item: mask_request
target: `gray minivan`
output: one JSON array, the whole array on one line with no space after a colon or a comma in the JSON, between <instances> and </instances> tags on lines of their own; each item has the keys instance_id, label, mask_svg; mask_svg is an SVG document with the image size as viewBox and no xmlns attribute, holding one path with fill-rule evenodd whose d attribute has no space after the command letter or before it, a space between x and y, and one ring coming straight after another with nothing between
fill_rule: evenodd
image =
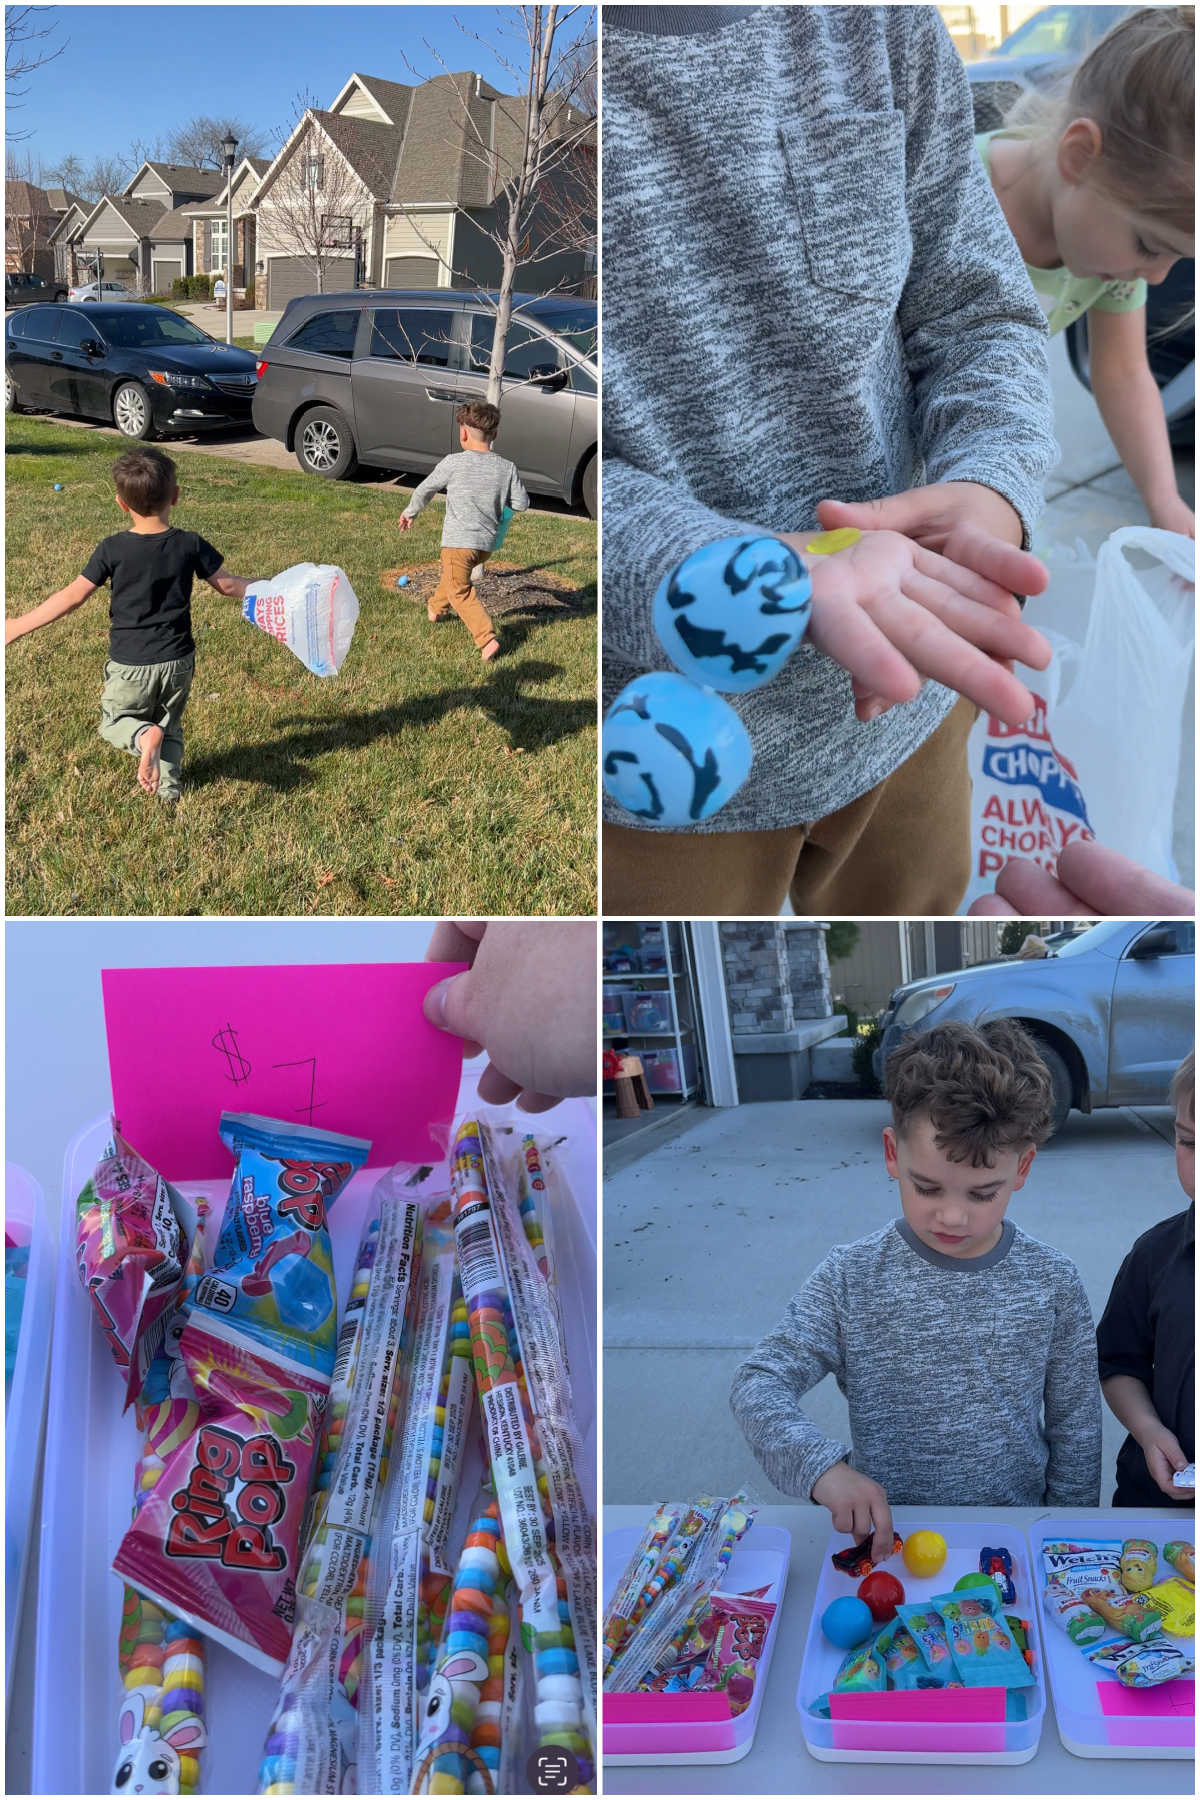
<instances>
[{"instance_id":1,"label":"gray minivan","mask_svg":"<svg viewBox=\"0 0 1200 1800\"><path fill-rule=\"evenodd\" d=\"M261 355L253 407L254 428L293 449L303 470L329 478L343 478L359 463L422 474L457 447L456 406L486 394L494 325L494 297L454 289L369 291L307 295L290 302ZM502 381L500 451L517 465L526 488L582 505L595 517L598 367L596 302L568 297L515 294Z\"/></svg>"}]
</instances>

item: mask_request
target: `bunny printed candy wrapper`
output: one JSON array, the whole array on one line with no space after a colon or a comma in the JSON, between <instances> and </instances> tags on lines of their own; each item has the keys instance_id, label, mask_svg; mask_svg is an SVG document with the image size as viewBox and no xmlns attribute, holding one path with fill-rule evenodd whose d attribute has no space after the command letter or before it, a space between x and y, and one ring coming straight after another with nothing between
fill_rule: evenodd
<instances>
[{"instance_id":1,"label":"bunny printed candy wrapper","mask_svg":"<svg viewBox=\"0 0 1200 1800\"><path fill-rule=\"evenodd\" d=\"M195 1207L157 1173L121 1135L114 1121L112 1138L76 1203L76 1266L114 1358L125 1379L125 1406L138 1399L148 1370L161 1349L165 1315L177 1299L196 1226Z\"/></svg>"},{"instance_id":2,"label":"bunny printed candy wrapper","mask_svg":"<svg viewBox=\"0 0 1200 1800\"><path fill-rule=\"evenodd\" d=\"M359 611L358 601L345 571L336 566L305 563L291 567L266 581L253 583L242 600L242 617L287 646L312 674L325 678L337 675L349 651Z\"/></svg>"},{"instance_id":3,"label":"bunny printed candy wrapper","mask_svg":"<svg viewBox=\"0 0 1200 1800\"><path fill-rule=\"evenodd\" d=\"M302 1363L329 1380L335 1362L337 1323L332 1250L326 1214L356 1169L366 1163L370 1141L255 1116L225 1113L221 1119L221 1138L235 1153L236 1167L210 1270L197 1284L192 1309L235 1324L237 1331L267 1353Z\"/></svg>"},{"instance_id":4,"label":"bunny printed candy wrapper","mask_svg":"<svg viewBox=\"0 0 1200 1800\"><path fill-rule=\"evenodd\" d=\"M294 1618L300 1535L327 1396L327 1381L301 1364L262 1357L235 1332L217 1322L188 1323L179 1347L200 1408L195 1429L165 1458L162 1472L120 1545L113 1567L127 1582L154 1603L224 1643L258 1667L279 1674L288 1655Z\"/></svg>"}]
</instances>

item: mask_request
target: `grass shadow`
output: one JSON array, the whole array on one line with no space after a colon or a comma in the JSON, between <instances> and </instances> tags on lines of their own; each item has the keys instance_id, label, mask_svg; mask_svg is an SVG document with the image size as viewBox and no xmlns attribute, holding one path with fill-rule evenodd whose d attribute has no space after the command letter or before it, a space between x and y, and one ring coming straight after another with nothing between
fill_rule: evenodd
<instances>
[{"instance_id":1,"label":"grass shadow","mask_svg":"<svg viewBox=\"0 0 1200 1800\"><path fill-rule=\"evenodd\" d=\"M199 756L187 764L188 786L199 787L223 778L256 782L282 793L312 784L318 777L308 765L333 752L360 748L414 729L426 729L453 712L479 710L506 734L510 750L528 752L542 749L596 724L595 701L550 700L525 690L527 685L546 682L562 674L559 664L532 662L517 666L493 668L479 685L454 687L372 711L350 713L316 723L302 718L282 718L278 725L284 734L265 746L236 746L217 755ZM519 625L506 635L506 642L520 643L527 634Z\"/></svg>"}]
</instances>

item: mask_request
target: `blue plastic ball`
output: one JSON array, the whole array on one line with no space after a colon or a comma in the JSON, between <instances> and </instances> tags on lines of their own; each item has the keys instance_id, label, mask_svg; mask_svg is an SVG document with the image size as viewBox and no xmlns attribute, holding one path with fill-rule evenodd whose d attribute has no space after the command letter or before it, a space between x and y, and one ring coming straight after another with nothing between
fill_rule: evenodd
<instances>
[{"instance_id":1,"label":"blue plastic ball","mask_svg":"<svg viewBox=\"0 0 1200 1800\"><path fill-rule=\"evenodd\" d=\"M725 692L746 692L760 687L776 675L804 638L811 615L811 580L798 556L777 537L726 538L696 549L660 584L653 603L654 629L672 665L701 685Z\"/></svg>"},{"instance_id":2,"label":"blue plastic ball","mask_svg":"<svg viewBox=\"0 0 1200 1800\"><path fill-rule=\"evenodd\" d=\"M406 575L402 575L397 578L396 583L397 588L403 588L407 586L410 578Z\"/></svg>"},{"instance_id":3,"label":"blue plastic ball","mask_svg":"<svg viewBox=\"0 0 1200 1800\"><path fill-rule=\"evenodd\" d=\"M753 758L749 737L733 709L718 694L698 688L678 674L657 671L627 684L608 711L603 727L603 779L605 791L631 815L668 830L687 827L711 816L736 793L748 776Z\"/></svg>"},{"instance_id":4,"label":"blue plastic ball","mask_svg":"<svg viewBox=\"0 0 1200 1800\"><path fill-rule=\"evenodd\" d=\"M875 1621L870 1609L864 1601L852 1596L843 1596L829 1603L821 1617L821 1629L829 1641L842 1650L850 1650L865 1642L875 1629Z\"/></svg>"}]
</instances>

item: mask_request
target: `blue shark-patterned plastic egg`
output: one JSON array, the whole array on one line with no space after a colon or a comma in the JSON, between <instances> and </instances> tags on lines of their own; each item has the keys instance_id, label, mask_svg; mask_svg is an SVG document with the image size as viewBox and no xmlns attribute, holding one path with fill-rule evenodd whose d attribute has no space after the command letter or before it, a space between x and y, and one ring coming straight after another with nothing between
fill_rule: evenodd
<instances>
[{"instance_id":1,"label":"blue shark-patterned plastic egg","mask_svg":"<svg viewBox=\"0 0 1200 1800\"><path fill-rule=\"evenodd\" d=\"M761 686L775 675L804 638L811 614L811 581L801 561L787 545L773 537L719 539L692 552L660 585L652 604L655 632L673 665L696 682L723 692L745 692Z\"/></svg>"},{"instance_id":2,"label":"blue shark-patterned plastic egg","mask_svg":"<svg viewBox=\"0 0 1200 1800\"><path fill-rule=\"evenodd\" d=\"M612 703L603 727L603 780L606 793L635 817L668 830L697 824L719 810L744 783L753 761L749 737L733 709L717 693L699 688L678 674L656 671L629 683Z\"/></svg>"}]
</instances>

